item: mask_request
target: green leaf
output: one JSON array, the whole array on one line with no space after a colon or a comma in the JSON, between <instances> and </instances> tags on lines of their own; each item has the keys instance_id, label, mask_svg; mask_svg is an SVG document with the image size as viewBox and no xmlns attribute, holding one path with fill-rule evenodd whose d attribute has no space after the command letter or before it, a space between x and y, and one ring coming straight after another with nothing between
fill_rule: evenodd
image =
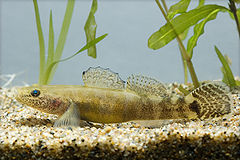
<instances>
[{"instance_id":1,"label":"green leaf","mask_svg":"<svg viewBox=\"0 0 240 160\"><path fill-rule=\"evenodd\" d=\"M56 48L54 55L54 61L58 61L61 58L64 47L66 41L69 28L71 21L72 16L75 2L75 0L68 0L68 1L65 13L64 18L62 25L61 31L59 36ZM51 72L50 73L52 74L47 73L48 76L44 78L48 79L44 81L46 82L50 82L51 81L56 70L57 65L56 64ZM47 70L44 72L48 72Z\"/></svg>"},{"instance_id":2,"label":"green leaf","mask_svg":"<svg viewBox=\"0 0 240 160\"><path fill-rule=\"evenodd\" d=\"M53 26L52 13L52 9L50 13L49 28L49 34L48 49L48 53L47 62L46 66L48 67L54 60L54 31ZM45 78L46 76L46 71L44 75L45 76L44 79L47 79ZM47 85L49 83L48 81Z\"/></svg>"},{"instance_id":3,"label":"green leaf","mask_svg":"<svg viewBox=\"0 0 240 160\"><path fill-rule=\"evenodd\" d=\"M182 0L177 3L171 6L168 12L168 18L171 19L177 14L181 13L185 13L187 10L190 3L190 0ZM189 29L186 29L184 32L179 35L180 39L183 40L187 37Z\"/></svg>"},{"instance_id":4,"label":"green leaf","mask_svg":"<svg viewBox=\"0 0 240 160\"><path fill-rule=\"evenodd\" d=\"M93 0L92 3L91 9L87 20L84 27L85 32L86 36L87 42L89 42L95 39L96 35L96 31L97 25L95 20L95 16L94 15L97 10L97 0ZM90 56L94 58L96 58L96 47L95 45L91 47L88 50L88 56Z\"/></svg>"},{"instance_id":5,"label":"green leaf","mask_svg":"<svg viewBox=\"0 0 240 160\"><path fill-rule=\"evenodd\" d=\"M182 33L179 35L179 37L182 41L186 39L187 36L189 31L189 28L187 29Z\"/></svg>"},{"instance_id":6,"label":"green leaf","mask_svg":"<svg viewBox=\"0 0 240 160\"><path fill-rule=\"evenodd\" d=\"M235 1L233 2L240 3L240 0L233 0Z\"/></svg>"},{"instance_id":7,"label":"green leaf","mask_svg":"<svg viewBox=\"0 0 240 160\"><path fill-rule=\"evenodd\" d=\"M221 70L223 74L223 78L222 81L227 84L228 82L226 71L225 72L224 67L221 67ZM229 66L232 64L232 63L230 59L227 55L224 55L224 57Z\"/></svg>"},{"instance_id":8,"label":"green leaf","mask_svg":"<svg viewBox=\"0 0 240 160\"><path fill-rule=\"evenodd\" d=\"M105 38L108 34L105 34L93 40L88 43L78 51L76 53L69 57L61 60L57 62L62 62L72 58L73 57L77 55L83 51L87 50L93 46L94 46L99 42Z\"/></svg>"},{"instance_id":9,"label":"green leaf","mask_svg":"<svg viewBox=\"0 0 240 160\"><path fill-rule=\"evenodd\" d=\"M50 64L46 70L46 72L48 75L49 77L51 73L54 66L60 62L62 62L70 59L82 52L86 50L95 45L106 37L108 34L105 34L93 40L88 43L78 51L74 54L71 56L64 59L55 61ZM46 78L45 84L47 84L47 80Z\"/></svg>"},{"instance_id":10,"label":"green leaf","mask_svg":"<svg viewBox=\"0 0 240 160\"><path fill-rule=\"evenodd\" d=\"M228 9L224 7L216 5L205 5L201 7L182 14L176 17L169 22L171 23L167 23L163 26L156 32L152 34L148 40L148 47L155 50L163 47L166 45L175 38L176 38L176 32L178 35L180 34L190 27L196 24L197 22L206 17L212 12L217 9L226 10Z\"/></svg>"},{"instance_id":11,"label":"green leaf","mask_svg":"<svg viewBox=\"0 0 240 160\"><path fill-rule=\"evenodd\" d=\"M45 66L45 47L43 34L42 30L40 17L39 12L37 0L33 0L35 15L37 27L38 35L39 42L40 56L40 61L39 78L39 82L37 83L42 84L43 80L44 76L43 78Z\"/></svg>"},{"instance_id":12,"label":"green leaf","mask_svg":"<svg viewBox=\"0 0 240 160\"><path fill-rule=\"evenodd\" d=\"M236 83L234 77L230 68L227 61L217 47L215 45L215 50L217 54L219 59L221 62L223 66L223 72L225 79L223 80L227 83L226 84L230 86L230 88L232 88L236 86Z\"/></svg>"},{"instance_id":13,"label":"green leaf","mask_svg":"<svg viewBox=\"0 0 240 160\"><path fill-rule=\"evenodd\" d=\"M240 86L240 81L236 80L236 85L239 86Z\"/></svg>"},{"instance_id":14,"label":"green leaf","mask_svg":"<svg viewBox=\"0 0 240 160\"><path fill-rule=\"evenodd\" d=\"M190 3L190 0L182 0L177 3L171 6L168 12L168 15L167 15L169 19L171 19L177 14L181 13L185 13Z\"/></svg>"},{"instance_id":15,"label":"green leaf","mask_svg":"<svg viewBox=\"0 0 240 160\"><path fill-rule=\"evenodd\" d=\"M199 0L199 3L197 8L198 8L204 5L205 1L206 0Z\"/></svg>"},{"instance_id":16,"label":"green leaf","mask_svg":"<svg viewBox=\"0 0 240 160\"><path fill-rule=\"evenodd\" d=\"M240 8L237 9L237 15L239 23L240 21Z\"/></svg>"},{"instance_id":17,"label":"green leaf","mask_svg":"<svg viewBox=\"0 0 240 160\"><path fill-rule=\"evenodd\" d=\"M199 38L204 32L204 30L205 24L211 20L214 20L215 19L217 15L220 10L221 9L217 9L215 10L208 15L203 21L195 25L194 29L194 33L192 37L188 40L187 49L187 51L190 55L191 58L193 54L193 49L197 44L197 42Z\"/></svg>"}]
</instances>

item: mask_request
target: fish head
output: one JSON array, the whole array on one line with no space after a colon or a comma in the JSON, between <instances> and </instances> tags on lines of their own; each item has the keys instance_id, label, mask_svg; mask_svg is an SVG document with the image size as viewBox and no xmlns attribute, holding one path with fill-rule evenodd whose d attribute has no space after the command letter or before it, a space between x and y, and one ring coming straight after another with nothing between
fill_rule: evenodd
<instances>
[{"instance_id":1,"label":"fish head","mask_svg":"<svg viewBox=\"0 0 240 160\"><path fill-rule=\"evenodd\" d=\"M26 105L39 110L46 113L55 114L60 115L66 111L68 106L70 102L65 98L61 96L55 92L53 87L43 86L30 86L28 87L21 87L16 89L16 94L15 99L22 104Z\"/></svg>"}]
</instances>

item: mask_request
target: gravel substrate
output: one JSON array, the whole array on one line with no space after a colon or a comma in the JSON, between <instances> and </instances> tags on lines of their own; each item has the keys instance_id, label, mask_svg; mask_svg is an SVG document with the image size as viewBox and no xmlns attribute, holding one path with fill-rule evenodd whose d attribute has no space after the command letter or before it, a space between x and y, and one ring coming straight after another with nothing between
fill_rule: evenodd
<instances>
[{"instance_id":1,"label":"gravel substrate","mask_svg":"<svg viewBox=\"0 0 240 160\"><path fill-rule=\"evenodd\" d=\"M54 122L57 117L53 115L49 115L19 104L13 99L13 92L9 89L0 89L0 160L3 159L240 159L240 95L234 94L234 113L231 117L201 121L197 120L193 121L184 121L177 123L173 123L157 128L152 129L142 127L134 123L128 123L104 125L97 127L56 128L52 127Z\"/></svg>"}]
</instances>

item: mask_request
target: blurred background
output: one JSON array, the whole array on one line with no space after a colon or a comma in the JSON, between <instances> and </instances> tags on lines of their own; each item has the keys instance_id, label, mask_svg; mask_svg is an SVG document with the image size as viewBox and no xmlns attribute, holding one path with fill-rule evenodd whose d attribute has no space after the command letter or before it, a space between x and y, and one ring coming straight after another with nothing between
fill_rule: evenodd
<instances>
[{"instance_id":1,"label":"blurred background","mask_svg":"<svg viewBox=\"0 0 240 160\"><path fill-rule=\"evenodd\" d=\"M173 41L166 46L160 49L155 51L148 48L147 43L149 36L160 28L165 22L161 13L154 0L126 0L124 1L98 0L98 9L95 15L96 21L98 26L97 31L97 37L107 33L109 34L104 40L97 44L97 59L88 56L86 51L70 60L60 63L58 67L57 71L51 84L82 84L81 73L90 67L99 66L118 72L124 81L130 74L141 74L153 77L163 82L183 82L183 70L181 58L176 40ZM39 71L39 51L37 31L33 3L31 0L0 0L0 74L17 74L11 85L20 85L37 83ZM235 76L240 76L240 51L239 42L235 21L230 18L228 13L219 13L216 20L209 22L205 27L205 34L199 38L197 47L194 49L193 62L199 80L213 80L222 78L220 67L222 66L214 50L214 45L217 45L221 52L228 55L232 61L232 70ZM84 30L84 25L88 16L91 6L91 0L76 0L74 11L62 58L70 56L80 49L84 45L86 40ZM48 31L50 8L53 12L53 21L56 43L60 31L66 7L67 1L63 0L59 1L55 0L39 0L38 2L44 37L48 38ZM206 3L223 5L227 7L228 0L210 0ZM193 0L190 5L190 9L194 7L198 4L198 0ZM178 1L167 1L167 5L170 6ZM46 48L49 40L45 38L45 46ZM191 29L188 36L189 38L193 32ZM1 85L5 82L1 81Z\"/></svg>"}]
</instances>

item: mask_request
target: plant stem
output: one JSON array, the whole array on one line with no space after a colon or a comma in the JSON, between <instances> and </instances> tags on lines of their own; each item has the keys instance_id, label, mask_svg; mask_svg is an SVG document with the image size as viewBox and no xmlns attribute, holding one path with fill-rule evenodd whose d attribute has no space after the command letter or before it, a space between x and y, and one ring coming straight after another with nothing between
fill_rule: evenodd
<instances>
[{"instance_id":1,"label":"plant stem","mask_svg":"<svg viewBox=\"0 0 240 160\"><path fill-rule=\"evenodd\" d=\"M164 17L167 22L168 23L170 24L174 31L176 35L176 38L178 42L180 49L182 52L183 59L186 61L188 67L192 80L194 87L194 88L198 88L199 86L199 82L194 69L193 65L191 61L191 59L188 54L178 34L174 28L174 27L168 18L165 12L164 11L164 10L159 1L160 0L155 0Z\"/></svg>"},{"instance_id":2,"label":"plant stem","mask_svg":"<svg viewBox=\"0 0 240 160\"><path fill-rule=\"evenodd\" d=\"M155 0L155 1L157 4L164 17L166 20L167 21L169 21L165 12L159 1L160 0Z\"/></svg>"},{"instance_id":3,"label":"plant stem","mask_svg":"<svg viewBox=\"0 0 240 160\"><path fill-rule=\"evenodd\" d=\"M199 86L199 82L195 71L193 65L191 61L191 58L189 57L187 52L181 40L175 30L174 28L174 30L177 36L176 37L178 42L183 54L184 59L186 62L191 76L194 87L194 88L198 88Z\"/></svg>"},{"instance_id":4,"label":"plant stem","mask_svg":"<svg viewBox=\"0 0 240 160\"><path fill-rule=\"evenodd\" d=\"M161 1L163 4L164 10L165 8L166 13L168 13L168 10L165 0L161 0Z\"/></svg>"},{"instance_id":5,"label":"plant stem","mask_svg":"<svg viewBox=\"0 0 240 160\"><path fill-rule=\"evenodd\" d=\"M181 49L179 44L178 43L179 49L181 53L182 62L184 71L184 84L187 84L188 80L187 66L186 60L184 59L183 55L183 51Z\"/></svg>"},{"instance_id":6,"label":"plant stem","mask_svg":"<svg viewBox=\"0 0 240 160\"><path fill-rule=\"evenodd\" d=\"M236 6L233 0L229 0L229 7L234 16L235 21L237 26L239 37L240 39L240 26L237 14L237 11Z\"/></svg>"},{"instance_id":7,"label":"plant stem","mask_svg":"<svg viewBox=\"0 0 240 160\"><path fill-rule=\"evenodd\" d=\"M181 53L182 62L184 71L184 83L186 84L188 80L187 65L186 61L184 59L183 55L183 51L182 51L180 46L179 45L178 43L179 49ZM163 6L165 10L166 16L168 14L168 10L165 0L161 0L161 1L163 4Z\"/></svg>"}]
</instances>

